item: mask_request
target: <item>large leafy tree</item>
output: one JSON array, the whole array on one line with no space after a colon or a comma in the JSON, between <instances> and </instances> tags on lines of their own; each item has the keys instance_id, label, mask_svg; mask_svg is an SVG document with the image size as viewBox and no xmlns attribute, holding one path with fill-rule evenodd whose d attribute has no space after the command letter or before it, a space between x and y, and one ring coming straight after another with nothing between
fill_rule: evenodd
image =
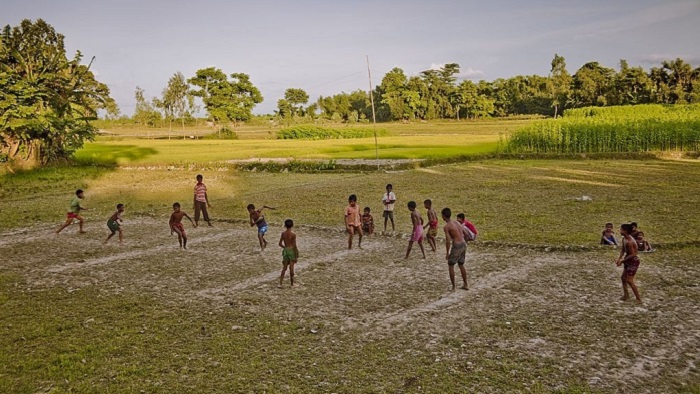
<instances>
[{"instance_id":1,"label":"large leafy tree","mask_svg":"<svg viewBox=\"0 0 700 394\"><path fill-rule=\"evenodd\" d=\"M549 79L550 82L549 87L551 99L551 103L554 108L554 117L556 118L559 114L563 112L564 107L568 101L571 93L572 78L566 68L565 58L556 54L551 63Z\"/></svg>"},{"instance_id":2,"label":"large leafy tree","mask_svg":"<svg viewBox=\"0 0 700 394\"><path fill-rule=\"evenodd\" d=\"M109 95L109 88L96 80L88 65L81 64L82 55L79 51L70 60L66 54L63 35L59 34L47 23L40 19L35 22L24 20L16 27L5 26L0 37L0 151L10 159L30 165L39 165L69 157L74 151L82 147L84 142L93 138L97 129L89 122L96 119L98 110L103 109L115 112L116 105Z\"/></svg>"},{"instance_id":3,"label":"large leafy tree","mask_svg":"<svg viewBox=\"0 0 700 394\"><path fill-rule=\"evenodd\" d=\"M230 80L223 71L214 67L197 70L195 76L187 81L196 88L192 93L196 96L201 97L205 107L211 117L215 122L227 124L231 122L235 123L249 120L252 115L252 109L264 100L261 93L252 83L248 75L243 73L230 74Z\"/></svg>"}]
</instances>

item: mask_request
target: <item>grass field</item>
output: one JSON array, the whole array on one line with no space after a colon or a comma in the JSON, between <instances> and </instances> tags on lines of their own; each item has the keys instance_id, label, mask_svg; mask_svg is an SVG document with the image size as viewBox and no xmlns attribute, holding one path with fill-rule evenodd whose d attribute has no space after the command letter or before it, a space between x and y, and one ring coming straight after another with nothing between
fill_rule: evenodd
<instances>
[{"instance_id":1,"label":"grass field","mask_svg":"<svg viewBox=\"0 0 700 394\"><path fill-rule=\"evenodd\" d=\"M0 255L4 256L0 273L0 392L223 392L358 393L533 392L537 393L700 392L700 290L698 262L700 219L697 160L553 160L481 161L392 172L366 173L249 173L211 164L230 155L246 155L245 139L215 145L184 145L131 138L99 141L91 148L127 146L108 160L123 166L60 167L0 176ZM415 250L408 262L403 260L410 223L406 201L427 199L465 213L479 227L480 239L468 250L469 291L450 292L443 248L423 261ZM643 255L638 280L644 304L620 302L619 269L612 263L619 250L597 246L604 222L637 221L658 251ZM390 181L398 197L396 235L365 238L364 249L347 250L342 227L342 210L350 193L358 194L360 206L370 206L379 223L381 192ZM189 213L195 174L203 173L209 190L215 227L190 228L190 250L180 252L166 225L173 201L180 201ZM299 289L276 289L281 259L276 245L284 218L296 220L301 256L298 266ZM86 189L87 234L77 235L75 225L56 237L52 231L64 220L64 208L76 187ZM254 231L245 224L247 203L273 205L268 250L259 253ZM126 204L124 245L101 243L108 233L104 223L118 201ZM189 147L189 165L168 168Z\"/></svg>"}]
</instances>

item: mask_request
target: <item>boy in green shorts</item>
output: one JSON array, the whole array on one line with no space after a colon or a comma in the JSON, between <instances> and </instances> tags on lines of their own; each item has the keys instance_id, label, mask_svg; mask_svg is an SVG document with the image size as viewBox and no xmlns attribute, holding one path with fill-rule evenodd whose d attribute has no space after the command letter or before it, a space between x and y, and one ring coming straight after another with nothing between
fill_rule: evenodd
<instances>
[{"instance_id":1,"label":"boy in green shorts","mask_svg":"<svg viewBox=\"0 0 700 394\"><path fill-rule=\"evenodd\" d=\"M294 266L297 261L299 253L297 248L296 239L296 234L291 230L294 224L292 219L287 219L284 223L286 230L281 235L279 243L279 246L283 248L282 254L283 258L283 267L281 273L278 287L282 288L283 281L287 268L289 266L291 287L295 287L294 280Z\"/></svg>"},{"instance_id":2,"label":"boy in green shorts","mask_svg":"<svg viewBox=\"0 0 700 394\"><path fill-rule=\"evenodd\" d=\"M120 226L119 222L123 222L121 215L125 210L124 204L117 204L116 209L118 210L111 215L107 222L107 226L112 233L108 236L104 242L106 244L112 236L114 236L117 231L119 234L119 243L122 244L123 238L122 230Z\"/></svg>"}]
</instances>

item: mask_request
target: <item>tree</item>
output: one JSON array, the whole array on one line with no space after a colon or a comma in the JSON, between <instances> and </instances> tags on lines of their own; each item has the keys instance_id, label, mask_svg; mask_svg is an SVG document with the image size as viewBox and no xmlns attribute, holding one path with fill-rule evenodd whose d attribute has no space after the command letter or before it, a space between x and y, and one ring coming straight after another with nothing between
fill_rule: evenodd
<instances>
[{"instance_id":1,"label":"tree","mask_svg":"<svg viewBox=\"0 0 700 394\"><path fill-rule=\"evenodd\" d=\"M381 83L378 88L379 93L381 98L379 111L380 115L380 119L395 120L405 119L410 117L410 109L407 104L405 93L407 89L407 78L402 69L398 68L394 68L384 76Z\"/></svg>"},{"instance_id":2,"label":"tree","mask_svg":"<svg viewBox=\"0 0 700 394\"><path fill-rule=\"evenodd\" d=\"M210 116L216 122L226 123L234 122L234 128L237 122L245 121L251 119L253 106L262 102L263 98L260 92L250 81L249 76L243 73L230 74L231 80L219 69L211 67L197 71L195 76L187 81L198 89L191 91L194 95L202 98L204 105Z\"/></svg>"},{"instance_id":3,"label":"tree","mask_svg":"<svg viewBox=\"0 0 700 394\"><path fill-rule=\"evenodd\" d=\"M294 88L290 88L285 91L284 100L290 107L292 116L300 114L303 112L303 105L307 103L309 99L309 95L302 89Z\"/></svg>"},{"instance_id":4,"label":"tree","mask_svg":"<svg viewBox=\"0 0 700 394\"><path fill-rule=\"evenodd\" d=\"M549 77L550 83L549 89L555 118L558 116L559 112L563 112L564 107L569 100L571 92L572 77L571 76L566 69L565 58L556 54L551 63L551 68Z\"/></svg>"},{"instance_id":5,"label":"tree","mask_svg":"<svg viewBox=\"0 0 700 394\"><path fill-rule=\"evenodd\" d=\"M159 102L160 106L163 110L169 122L169 133L172 129L172 120L175 118L180 118L182 123L183 132L185 127L184 122L188 107L189 86L183 74L178 71L170 78L166 87L162 93L162 97Z\"/></svg>"},{"instance_id":6,"label":"tree","mask_svg":"<svg viewBox=\"0 0 700 394\"><path fill-rule=\"evenodd\" d=\"M156 127L160 122L162 118L161 113L155 108L162 106L159 100L154 98L151 102L148 102L145 97L145 91L141 88L138 85L135 90L135 96L136 104L133 116L134 122L152 127Z\"/></svg>"},{"instance_id":7,"label":"tree","mask_svg":"<svg viewBox=\"0 0 700 394\"><path fill-rule=\"evenodd\" d=\"M117 107L109 96L109 88L96 80L88 65L81 64L82 55L78 50L71 60L66 55L63 36L41 19L34 22L25 19L16 27L5 26L0 37L0 153L11 159L29 166L45 164L51 161L68 158L74 151L82 147L85 141L94 138L96 128L89 122L97 118L97 110Z\"/></svg>"},{"instance_id":8,"label":"tree","mask_svg":"<svg viewBox=\"0 0 700 394\"><path fill-rule=\"evenodd\" d=\"M597 62L590 62L585 64L574 74L573 79L572 96L570 101L577 107L594 106L604 106L615 100L610 100L614 84L615 70L602 66Z\"/></svg>"}]
</instances>

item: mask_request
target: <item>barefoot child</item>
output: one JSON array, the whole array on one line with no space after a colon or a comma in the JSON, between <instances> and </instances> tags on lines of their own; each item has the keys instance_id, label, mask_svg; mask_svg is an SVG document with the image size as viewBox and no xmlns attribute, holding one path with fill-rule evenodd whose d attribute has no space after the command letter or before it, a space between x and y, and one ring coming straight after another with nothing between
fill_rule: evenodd
<instances>
[{"instance_id":1,"label":"barefoot child","mask_svg":"<svg viewBox=\"0 0 700 394\"><path fill-rule=\"evenodd\" d=\"M206 221L211 228L212 225L209 216L207 208L211 208L209 201L208 202L207 188L203 181L203 177L200 173L196 177L197 182L194 188L194 221L197 226L199 221L200 215L200 211L203 216L204 221Z\"/></svg>"},{"instance_id":2,"label":"barefoot child","mask_svg":"<svg viewBox=\"0 0 700 394\"><path fill-rule=\"evenodd\" d=\"M64 229L73 223L74 219L77 219L79 224L79 233L82 234L86 232L83 229L84 218L80 214L81 211L88 210L88 208L82 206L81 200L84 198L84 194L83 190L79 189L75 192L75 197L71 201L69 207L67 211L67 218L64 224L57 230L56 229L56 234L60 233Z\"/></svg>"},{"instance_id":3,"label":"barefoot child","mask_svg":"<svg viewBox=\"0 0 700 394\"><path fill-rule=\"evenodd\" d=\"M371 211L369 207L365 207L364 212L361 219L362 223L362 227L363 233L370 235L372 235L374 230L374 227L373 218L369 211Z\"/></svg>"},{"instance_id":4,"label":"barefoot child","mask_svg":"<svg viewBox=\"0 0 700 394\"><path fill-rule=\"evenodd\" d=\"M424 201L424 206L427 210L428 222L423 228L428 228L427 235L427 239L433 252L436 252L436 242L437 228L439 223L436 211L432 207L432 202L429 198Z\"/></svg>"},{"instance_id":5,"label":"barefoot child","mask_svg":"<svg viewBox=\"0 0 700 394\"><path fill-rule=\"evenodd\" d=\"M295 287L294 280L294 266L296 263L299 255L296 242L296 235L292 230L293 224L293 220L287 219L284 223L286 230L281 235L279 243L279 246L283 248L282 252L283 262L283 268L281 272L278 288L282 288L283 281L288 265L289 267L291 287Z\"/></svg>"},{"instance_id":6,"label":"barefoot child","mask_svg":"<svg viewBox=\"0 0 700 394\"><path fill-rule=\"evenodd\" d=\"M623 296L621 300L625 301L629 299L629 296L627 286L630 285L638 303L641 303L641 299L640 294L634 281L634 278L640 264L640 260L637 254L637 243L631 235L635 228L630 224L621 224L620 233L622 237L622 246L620 254L616 262L617 266L623 265L624 266L621 278L623 289Z\"/></svg>"},{"instance_id":7,"label":"barefoot child","mask_svg":"<svg viewBox=\"0 0 700 394\"><path fill-rule=\"evenodd\" d=\"M414 201L410 201L407 205L409 210L411 213L411 220L413 227L411 238L410 238L405 257L405 259L408 259L414 242L417 242L420 247L424 260L426 257L423 245L423 222L421 217L419 213L416 209L417 205Z\"/></svg>"},{"instance_id":8,"label":"barefoot child","mask_svg":"<svg viewBox=\"0 0 700 394\"><path fill-rule=\"evenodd\" d=\"M125 210L124 204L117 204L116 208L116 212L111 215L107 222L107 227L112 232L108 236L104 242L106 244L110 238L114 236L117 231L119 234L119 243L121 244L123 241L123 236L121 227L119 222L123 222L121 215Z\"/></svg>"},{"instance_id":9,"label":"barefoot child","mask_svg":"<svg viewBox=\"0 0 700 394\"><path fill-rule=\"evenodd\" d=\"M348 249L352 249L352 242L354 234L357 233L359 237L358 245L361 249L361 243L363 234L361 226L361 216L359 213L359 208L357 205L357 198L355 194L351 194L348 199L349 204L346 208L344 212L344 221L348 235Z\"/></svg>"},{"instance_id":10,"label":"barefoot child","mask_svg":"<svg viewBox=\"0 0 700 394\"><path fill-rule=\"evenodd\" d=\"M444 208L441 212L442 217L445 222L444 230L446 237L446 258L449 268L449 274L453 292L455 289L455 280L454 265L458 264L463 281L462 289L467 290L467 274L464 265L466 252L465 227L458 223L451 220L451 212L450 208Z\"/></svg>"},{"instance_id":11,"label":"barefoot child","mask_svg":"<svg viewBox=\"0 0 700 394\"><path fill-rule=\"evenodd\" d=\"M645 240L644 232L642 231L638 231L635 239L637 243L639 253L640 252L652 252L655 250L651 247L649 242Z\"/></svg>"},{"instance_id":12,"label":"barefoot child","mask_svg":"<svg viewBox=\"0 0 700 394\"><path fill-rule=\"evenodd\" d=\"M187 214L183 211L181 211L181 205L177 202L173 204L173 213L172 213L169 221L170 233L172 235L174 231L178 236L178 241L181 248L187 249L187 237L182 221L183 217L187 218L192 224L196 228L197 226Z\"/></svg>"},{"instance_id":13,"label":"barefoot child","mask_svg":"<svg viewBox=\"0 0 700 394\"><path fill-rule=\"evenodd\" d=\"M386 193L382 196L382 201L384 208L383 216L384 218L384 234L386 234L387 228L387 224L388 220L391 220L392 232L395 231L393 210L394 212L394 205L396 201L396 197L392 190L393 190L392 184L386 184Z\"/></svg>"},{"instance_id":14,"label":"barefoot child","mask_svg":"<svg viewBox=\"0 0 700 394\"><path fill-rule=\"evenodd\" d=\"M262 212L265 208L266 209L274 210L275 208L264 205L260 210L256 210L254 204L250 204L246 207L249 213L250 226L257 226L257 231L259 243L262 251L266 248L267 242L264 237L268 229L267 223Z\"/></svg>"}]
</instances>

